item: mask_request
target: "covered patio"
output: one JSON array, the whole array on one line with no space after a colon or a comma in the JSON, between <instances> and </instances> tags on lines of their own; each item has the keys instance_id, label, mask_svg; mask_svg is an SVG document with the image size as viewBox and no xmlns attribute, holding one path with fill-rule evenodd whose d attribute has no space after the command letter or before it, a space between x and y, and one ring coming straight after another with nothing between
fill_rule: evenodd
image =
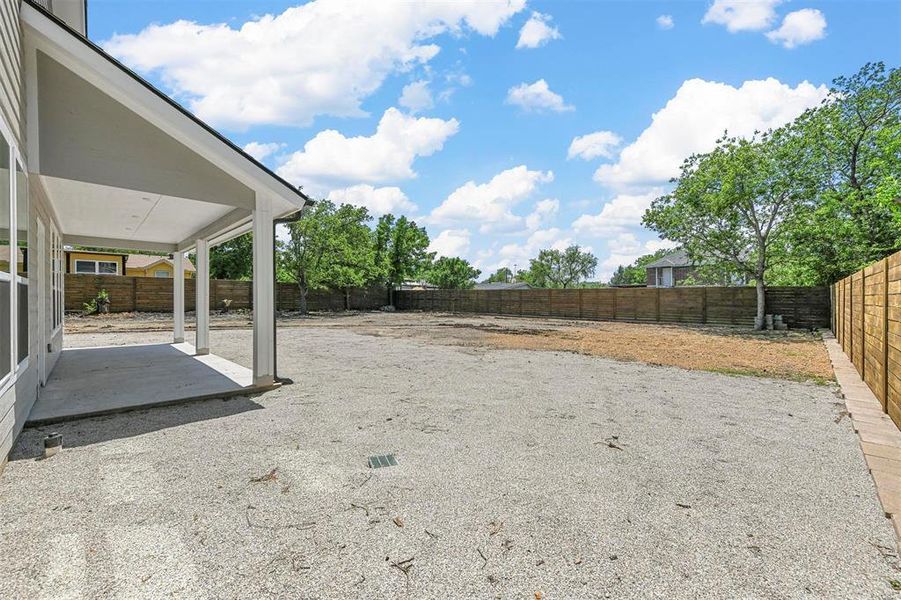
<instances>
[{"instance_id":1,"label":"covered patio","mask_svg":"<svg viewBox=\"0 0 901 600\"><path fill-rule=\"evenodd\" d=\"M198 398L262 391L275 385L274 312L274 220L299 211L311 201L302 193L55 17L30 5L23 4L24 58L27 64L26 102L31 190L47 197L65 245L168 254L174 261L173 291L174 325L171 344L62 350L53 372L41 374L42 390L28 422L41 422ZM253 234L253 365L248 369L213 355L210 345L209 247L249 232ZM196 334L192 344L186 343L184 271L187 253L194 253L196 269Z\"/></svg>"},{"instance_id":2,"label":"covered patio","mask_svg":"<svg viewBox=\"0 0 901 600\"><path fill-rule=\"evenodd\" d=\"M260 391L254 384L251 370L212 354L197 354L194 347L187 343L79 348L65 349L25 424L33 426L154 406L162 406L188 400L234 396Z\"/></svg>"}]
</instances>

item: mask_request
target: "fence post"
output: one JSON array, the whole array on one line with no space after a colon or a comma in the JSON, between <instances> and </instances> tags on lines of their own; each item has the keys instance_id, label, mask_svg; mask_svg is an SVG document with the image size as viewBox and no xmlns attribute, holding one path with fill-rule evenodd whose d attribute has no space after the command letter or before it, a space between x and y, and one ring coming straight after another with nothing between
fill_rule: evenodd
<instances>
[{"instance_id":1,"label":"fence post","mask_svg":"<svg viewBox=\"0 0 901 600\"><path fill-rule=\"evenodd\" d=\"M655 298L655 309L656 321L659 322L661 317L660 306L660 288L656 286L655 291L656 291Z\"/></svg>"},{"instance_id":2,"label":"fence post","mask_svg":"<svg viewBox=\"0 0 901 600\"><path fill-rule=\"evenodd\" d=\"M888 338L889 332L889 295L888 291L889 285L889 273L888 256L883 261L883 345L882 368L882 380L883 386L882 403L884 412L888 413L888 405L889 385L888 381L889 373L889 365L888 361L889 353L889 342Z\"/></svg>"},{"instance_id":3,"label":"fence post","mask_svg":"<svg viewBox=\"0 0 901 600\"><path fill-rule=\"evenodd\" d=\"M850 340L848 353L852 363L854 363L854 343L853 320L853 315L855 296L853 288L853 275L849 277L849 293L850 299L849 328Z\"/></svg>"},{"instance_id":4,"label":"fence post","mask_svg":"<svg viewBox=\"0 0 901 600\"><path fill-rule=\"evenodd\" d=\"M703 286L702 301L702 323L705 324L707 323L708 316L708 288Z\"/></svg>"},{"instance_id":5,"label":"fence post","mask_svg":"<svg viewBox=\"0 0 901 600\"><path fill-rule=\"evenodd\" d=\"M580 288L578 291L579 307L579 319L583 319L583 295L584 289Z\"/></svg>"},{"instance_id":6,"label":"fence post","mask_svg":"<svg viewBox=\"0 0 901 600\"><path fill-rule=\"evenodd\" d=\"M861 314L860 318L861 330L861 364L860 375L866 384L866 369L865 365L866 349L865 350L866 342L865 317L866 309L866 284L867 280L866 273L866 268L861 271Z\"/></svg>"},{"instance_id":7,"label":"fence post","mask_svg":"<svg viewBox=\"0 0 901 600\"><path fill-rule=\"evenodd\" d=\"M612 288L613 294L613 316L612 318L614 321L617 320L617 304L618 288Z\"/></svg>"}]
</instances>

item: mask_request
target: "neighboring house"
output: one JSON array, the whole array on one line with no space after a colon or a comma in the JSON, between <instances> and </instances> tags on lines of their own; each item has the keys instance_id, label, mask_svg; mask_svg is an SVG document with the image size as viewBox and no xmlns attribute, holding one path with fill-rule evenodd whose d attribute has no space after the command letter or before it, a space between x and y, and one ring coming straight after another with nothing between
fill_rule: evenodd
<instances>
[{"instance_id":1,"label":"neighboring house","mask_svg":"<svg viewBox=\"0 0 901 600\"><path fill-rule=\"evenodd\" d=\"M697 274L697 266L689 257L686 251L682 249L678 249L645 266L646 267L647 281L647 287L672 287L684 284L685 280Z\"/></svg>"},{"instance_id":2,"label":"neighboring house","mask_svg":"<svg viewBox=\"0 0 901 600\"><path fill-rule=\"evenodd\" d=\"M438 289L437 286L432 284L425 281L408 280L401 283L396 289L404 291L407 290L417 290Z\"/></svg>"},{"instance_id":3,"label":"neighboring house","mask_svg":"<svg viewBox=\"0 0 901 600\"><path fill-rule=\"evenodd\" d=\"M32 410L52 393L63 395L61 406L72 405L73 379L81 376L81 397L98 397L104 373L91 353L63 349L64 245L87 246L173 255L174 345L147 345L96 350L143 371L141 379L116 378L114 400L134 398L183 399L178 390L207 382L236 384L239 390L265 390L275 383L274 304L274 220L295 213L311 202L305 195L88 40L85 0L2 0L0 8L0 183L0 246L8 258L0 271L0 469ZM209 355L209 247L248 232L253 232L253 315L252 370ZM185 253L196 254L196 332L193 345L185 344ZM94 272L128 267L113 260L99 260ZM175 365L189 365L190 377L172 375ZM22 256L14 268L8 257L13 248ZM154 351L166 355L164 362L146 359Z\"/></svg>"},{"instance_id":4,"label":"neighboring house","mask_svg":"<svg viewBox=\"0 0 901 600\"><path fill-rule=\"evenodd\" d=\"M488 282L484 283L477 283L473 288L477 290L516 290L531 289L532 286L524 282Z\"/></svg>"},{"instance_id":5,"label":"neighboring house","mask_svg":"<svg viewBox=\"0 0 901 600\"><path fill-rule=\"evenodd\" d=\"M144 277L172 278L175 271L174 259L167 256L162 256L146 254L134 254L81 250L65 250L66 273L109 275L122 275ZM194 278L195 268L189 258L185 257L184 262L184 278Z\"/></svg>"},{"instance_id":6,"label":"neighboring house","mask_svg":"<svg viewBox=\"0 0 901 600\"><path fill-rule=\"evenodd\" d=\"M712 286L739 286L748 284L748 279L737 274L725 274L718 276L709 273L703 274L700 269L701 264L690 259L687 252L682 249L678 249L645 266L647 280L646 287L674 287L683 285Z\"/></svg>"}]
</instances>

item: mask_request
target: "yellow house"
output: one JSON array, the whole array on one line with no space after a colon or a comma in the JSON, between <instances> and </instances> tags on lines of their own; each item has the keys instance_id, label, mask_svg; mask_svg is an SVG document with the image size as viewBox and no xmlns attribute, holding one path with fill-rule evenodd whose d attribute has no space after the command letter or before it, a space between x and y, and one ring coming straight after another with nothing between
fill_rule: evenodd
<instances>
[{"instance_id":1,"label":"yellow house","mask_svg":"<svg viewBox=\"0 0 901 600\"><path fill-rule=\"evenodd\" d=\"M174 269L173 261L167 256L132 254L85 250L66 250L66 272L78 274L120 275L167 278L173 277ZM185 262L185 278L194 278L195 268L188 258Z\"/></svg>"}]
</instances>

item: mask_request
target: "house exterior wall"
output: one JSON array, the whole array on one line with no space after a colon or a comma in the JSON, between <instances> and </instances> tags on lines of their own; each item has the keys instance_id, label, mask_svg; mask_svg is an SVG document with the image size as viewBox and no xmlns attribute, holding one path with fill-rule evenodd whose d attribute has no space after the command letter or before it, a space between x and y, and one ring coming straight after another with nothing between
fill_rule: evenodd
<instances>
[{"instance_id":1,"label":"house exterior wall","mask_svg":"<svg viewBox=\"0 0 901 600\"><path fill-rule=\"evenodd\" d=\"M685 266L681 267L672 267L673 275L673 286L686 285L686 280L690 278L697 279L698 275L697 268L690 266ZM649 287L663 286L663 267L646 268L646 286ZM692 281L696 285L704 285L705 282L697 281Z\"/></svg>"},{"instance_id":2,"label":"house exterior wall","mask_svg":"<svg viewBox=\"0 0 901 600\"><path fill-rule=\"evenodd\" d=\"M26 365L18 371L11 385L0 393L0 471L3 466L16 438L21 431L38 394L39 384L39 366L40 354L44 352L45 364L45 373L49 373L54 367L62 349L62 326L53 329L52 279L50 275L51 240L50 231L58 226L51 207L42 188L34 176L29 181L29 235L28 271L29 275L28 306L29 354ZM38 222L39 218L45 228L44 255L47 259L46 270L47 276L40 286L39 277ZM47 300L41 313L40 294Z\"/></svg>"},{"instance_id":3,"label":"house exterior wall","mask_svg":"<svg viewBox=\"0 0 901 600\"><path fill-rule=\"evenodd\" d=\"M71 273L76 273L76 261L81 260L116 262L118 270L117 274L123 276L125 268L124 255L113 255L105 253L94 253L87 251L66 251L66 272Z\"/></svg>"},{"instance_id":4,"label":"house exterior wall","mask_svg":"<svg viewBox=\"0 0 901 600\"><path fill-rule=\"evenodd\" d=\"M39 366L43 357L46 375L53 369L62 349L62 329L61 322L54 328L52 282L52 232L59 230L53 210L37 177L31 174L27 179L28 197L28 350L28 357L0 390L0 471L37 397L39 386ZM24 171L28 171L24 135L22 35L20 21L20 0L3 0L0 4L0 119L12 138L7 141L17 147L22 158ZM44 228L43 253L38 247L38 223L39 219ZM46 278L39 282L40 266L38 262L42 254L46 258L44 266ZM17 335L14 326L10 336ZM41 295L45 300L42 308Z\"/></svg>"},{"instance_id":5,"label":"house exterior wall","mask_svg":"<svg viewBox=\"0 0 901 600\"><path fill-rule=\"evenodd\" d=\"M156 271L166 271L168 279L174 277L174 266L169 263L164 261L156 264L150 265L146 267L129 267L126 263L126 275L130 276L145 277L156 277ZM189 279L193 278L194 274L193 272L186 269L184 275L185 279Z\"/></svg>"},{"instance_id":6,"label":"house exterior wall","mask_svg":"<svg viewBox=\"0 0 901 600\"><path fill-rule=\"evenodd\" d=\"M20 0L3 0L0 4L0 112L6 124L11 129L19 148L23 147L22 125L23 121L22 80L22 67L21 28L19 18Z\"/></svg>"}]
</instances>

